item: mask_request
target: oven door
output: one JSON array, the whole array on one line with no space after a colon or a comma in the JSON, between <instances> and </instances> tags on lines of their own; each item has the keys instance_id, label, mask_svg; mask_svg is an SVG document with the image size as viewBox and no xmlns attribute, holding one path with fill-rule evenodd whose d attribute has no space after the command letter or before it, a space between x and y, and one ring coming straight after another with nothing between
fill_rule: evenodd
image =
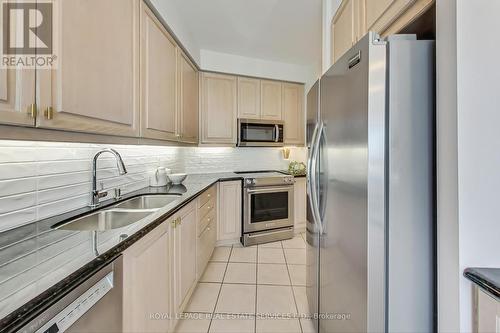
<instances>
[{"instance_id":1,"label":"oven door","mask_svg":"<svg viewBox=\"0 0 500 333\"><path fill-rule=\"evenodd\" d=\"M275 124L271 124L266 122L248 120L248 121L239 119L238 131L239 135L238 146L283 146L283 124L279 123Z\"/></svg>"},{"instance_id":2,"label":"oven door","mask_svg":"<svg viewBox=\"0 0 500 333\"><path fill-rule=\"evenodd\" d=\"M266 230L285 227L293 226L294 222L293 215L293 186L287 186L283 187L273 187L251 188L245 188L244 225L244 233Z\"/></svg>"}]
</instances>

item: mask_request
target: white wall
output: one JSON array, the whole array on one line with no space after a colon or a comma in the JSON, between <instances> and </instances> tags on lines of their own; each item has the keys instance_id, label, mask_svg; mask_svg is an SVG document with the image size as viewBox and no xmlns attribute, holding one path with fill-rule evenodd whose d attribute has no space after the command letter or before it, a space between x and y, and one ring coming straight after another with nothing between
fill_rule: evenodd
<instances>
[{"instance_id":1,"label":"white wall","mask_svg":"<svg viewBox=\"0 0 500 333\"><path fill-rule=\"evenodd\" d=\"M319 73L319 69L314 66L303 66L292 64L253 58L237 55L223 53L201 49L201 67L205 70L223 72L251 76L273 79L306 83L306 92L315 81Z\"/></svg>"},{"instance_id":2,"label":"white wall","mask_svg":"<svg viewBox=\"0 0 500 333\"><path fill-rule=\"evenodd\" d=\"M500 134L499 130L500 116L500 92L499 88L500 68L494 61L496 56L485 62L479 60L485 55L498 55L500 51L499 39L497 34L500 29L500 22L497 17L500 12L500 0L482 0L478 1L460 0L457 3L457 80L458 148L459 227L460 243L460 270L472 266L490 266L500 268L500 212L499 208L500 196ZM461 277L461 327L463 331L471 329L471 284Z\"/></svg>"},{"instance_id":3,"label":"white wall","mask_svg":"<svg viewBox=\"0 0 500 333\"><path fill-rule=\"evenodd\" d=\"M473 313L472 284L462 276L463 270L470 266L500 267L500 211L497 207L500 196L500 136L498 132L500 96L498 89L499 66L494 65L494 57L489 61L481 61L481 56L499 54L500 48L496 34L500 27L497 15L500 10L500 2L493 0L441 0L437 2L438 82L438 113L438 137L442 139L440 143L438 172L441 189L437 196L441 203L438 209L439 281L439 317L440 331L454 331L471 332L473 327Z\"/></svg>"},{"instance_id":4,"label":"white wall","mask_svg":"<svg viewBox=\"0 0 500 333\"><path fill-rule=\"evenodd\" d=\"M150 0L154 7L156 8L175 35L177 37L196 63L200 66L201 62L200 57L200 48L190 31L186 25L183 21L177 10L173 0Z\"/></svg>"}]
</instances>

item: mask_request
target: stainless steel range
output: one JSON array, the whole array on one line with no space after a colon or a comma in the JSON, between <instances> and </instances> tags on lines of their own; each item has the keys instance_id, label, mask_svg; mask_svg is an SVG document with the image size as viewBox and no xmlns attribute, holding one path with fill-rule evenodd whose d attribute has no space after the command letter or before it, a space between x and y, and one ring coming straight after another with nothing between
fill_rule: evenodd
<instances>
[{"instance_id":1,"label":"stainless steel range","mask_svg":"<svg viewBox=\"0 0 500 333\"><path fill-rule=\"evenodd\" d=\"M246 246L292 238L294 234L294 218L293 214L294 210L293 203L294 177L277 172L267 171L260 172L238 172L244 175L243 198L243 244Z\"/></svg>"}]
</instances>

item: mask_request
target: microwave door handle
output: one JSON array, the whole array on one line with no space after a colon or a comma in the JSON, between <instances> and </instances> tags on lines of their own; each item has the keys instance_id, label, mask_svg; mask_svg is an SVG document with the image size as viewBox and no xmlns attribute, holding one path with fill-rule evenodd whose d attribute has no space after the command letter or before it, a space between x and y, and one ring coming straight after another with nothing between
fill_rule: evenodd
<instances>
[{"instance_id":1,"label":"microwave door handle","mask_svg":"<svg viewBox=\"0 0 500 333\"><path fill-rule=\"evenodd\" d=\"M280 134L279 125L277 124L275 124L275 142L277 143L279 142L279 138Z\"/></svg>"}]
</instances>

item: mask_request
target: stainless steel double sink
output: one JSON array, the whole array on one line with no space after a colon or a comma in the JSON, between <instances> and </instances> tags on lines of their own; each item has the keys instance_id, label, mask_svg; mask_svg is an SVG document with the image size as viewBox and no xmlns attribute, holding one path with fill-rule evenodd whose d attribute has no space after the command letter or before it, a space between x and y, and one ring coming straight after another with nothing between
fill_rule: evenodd
<instances>
[{"instance_id":1,"label":"stainless steel double sink","mask_svg":"<svg viewBox=\"0 0 500 333\"><path fill-rule=\"evenodd\" d=\"M60 230L102 231L121 228L139 221L155 212L159 209L164 207L176 201L181 194L166 194L162 195L145 195L129 199L107 208L102 209L71 221L59 226L53 227Z\"/></svg>"}]
</instances>

